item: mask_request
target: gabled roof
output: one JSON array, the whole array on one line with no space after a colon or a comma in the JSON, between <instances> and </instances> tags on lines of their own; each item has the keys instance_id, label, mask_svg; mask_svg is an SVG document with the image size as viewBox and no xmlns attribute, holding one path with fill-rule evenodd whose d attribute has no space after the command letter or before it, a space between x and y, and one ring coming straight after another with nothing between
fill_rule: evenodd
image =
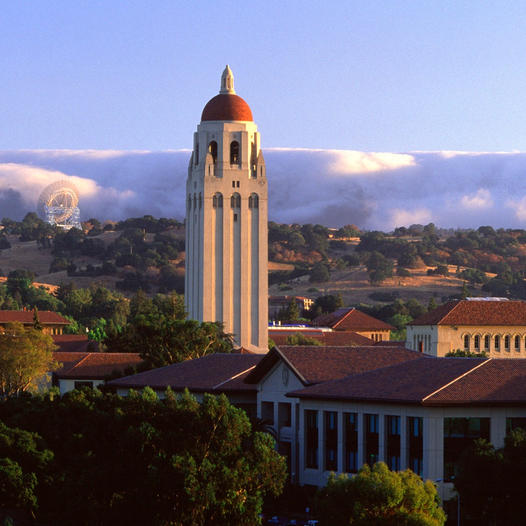
<instances>
[{"instance_id":1,"label":"gabled roof","mask_svg":"<svg viewBox=\"0 0 526 526\"><path fill-rule=\"evenodd\" d=\"M485 326L515 326L526 325L526 302L520 301L486 300L482 301L472 300L455 300L447 303L421 316L408 325L445 325L468 326L478 325Z\"/></svg>"},{"instance_id":2,"label":"gabled roof","mask_svg":"<svg viewBox=\"0 0 526 526\"><path fill-rule=\"evenodd\" d=\"M394 327L386 323L360 311L354 308L341 308L329 314L324 314L319 316L313 320L313 324L317 326L324 326L339 330L357 331L370 330L394 330Z\"/></svg>"},{"instance_id":3,"label":"gabled roof","mask_svg":"<svg viewBox=\"0 0 526 526\"><path fill-rule=\"evenodd\" d=\"M315 346L288 346L274 347L261 361L247 377L246 382L255 384L261 381L280 360L288 365L304 385L309 385L345 377L350 374L356 374L384 367L417 359L426 359L422 353L396 347L377 347L372 345L359 347Z\"/></svg>"},{"instance_id":4,"label":"gabled roof","mask_svg":"<svg viewBox=\"0 0 526 526\"><path fill-rule=\"evenodd\" d=\"M54 359L58 362L63 364L62 368L54 373L58 379L103 379L109 376L115 371L123 372L130 367L137 366L142 363L142 359L138 353L125 353L77 352L54 352Z\"/></svg>"},{"instance_id":5,"label":"gabled roof","mask_svg":"<svg viewBox=\"0 0 526 526\"><path fill-rule=\"evenodd\" d=\"M452 382L488 360L482 359L456 358L436 358L430 357L422 360L416 360L359 374L350 375L341 379L327 382L289 393L287 396L312 399L335 399L368 402L413 403L422 403L425 399Z\"/></svg>"},{"instance_id":6,"label":"gabled roof","mask_svg":"<svg viewBox=\"0 0 526 526\"><path fill-rule=\"evenodd\" d=\"M269 326L268 335L274 342L278 346L286 345L287 338L297 333L299 333L307 337L315 339L325 345L334 346L363 346L372 345L373 341L366 337L351 331L341 331L317 330L310 328L303 329L299 328L283 329L285 328L274 329Z\"/></svg>"},{"instance_id":7,"label":"gabled roof","mask_svg":"<svg viewBox=\"0 0 526 526\"><path fill-rule=\"evenodd\" d=\"M250 354L226 354L216 353L192 360L188 360L183 362L121 378L108 382L109 385L119 388L128 388L141 389L147 386L159 390L164 390L168 387L176 391L181 391L187 388L191 391L206 392L254 391L255 387L244 383L243 378L262 360L262 355Z\"/></svg>"},{"instance_id":8,"label":"gabled roof","mask_svg":"<svg viewBox=\"0 0 526 526\"><path fill-rule=\"evenodd\" d=\"M30 310L26 311L20 310L0 310L0 324L5 323L10 323L19 322L25 324L33 324L34 320L34 313ZM52 311L38 311L38 315L39 321L43 324L68 325L71 323L60 315Z\"/></svg>"},{"instance_id":9,"label":"gabled roof","mask_svg":"<svg viewBox=\"0 0 526 526\"><path fill-rule=\"evenodd\" d=\"M526 405L526 360L516 359L432 358L424 360L416 360L356 375L350 375L342 379L327 382L289 393L286 396L309 399L344 400L360 402L375 402L416 404L428 406L475 405Z\"/></svg>"}]
</instances>

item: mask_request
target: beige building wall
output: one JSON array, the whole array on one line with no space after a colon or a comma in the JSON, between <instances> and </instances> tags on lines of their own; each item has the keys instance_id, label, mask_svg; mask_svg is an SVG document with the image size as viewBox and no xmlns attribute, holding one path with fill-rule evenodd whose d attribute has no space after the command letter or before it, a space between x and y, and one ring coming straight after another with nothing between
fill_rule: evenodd
<instances>
[{"instance_id":1,"label":"beige building wall","mask_svg":"<svg viewBox=\"0 0 526 526\"><path fill-rule=\"evenodd\" d=\"M444 356L449 352L459 349L474 352L485 352L490 358L526 358L526 326L458 326L437 325L433 326L407 326L406 347L418 351L435 356Z\"/></svg>"}]
</instances>

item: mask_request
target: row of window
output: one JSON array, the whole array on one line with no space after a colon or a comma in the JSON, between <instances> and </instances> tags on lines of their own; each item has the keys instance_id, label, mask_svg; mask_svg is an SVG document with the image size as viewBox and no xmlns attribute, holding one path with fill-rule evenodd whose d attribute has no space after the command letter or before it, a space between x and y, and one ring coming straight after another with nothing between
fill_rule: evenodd
<instances>
[{"instance_id":1,"label":"row of window","mask_svg":"<svg viewBox=\"0 0 526 526\"><path fill-rule=\"evenodd\" d=\"M338 471L338 456L342 454L343 471L354 474L364 462L371 465L379 460L379 414L363 414L363 430L359 429L357 413L342 413L343 439L342 447L338 448L338 420L336 411L325 411L305 410L305 464L307 468L319 469L318 447L318 426L323 425L323 469L327 471ZM490 441L490 417L474 418L451 418L445 417L443 423L444 481L450 481L457 473L460 459L465 451L472 445L474 440L482 438ZM422 477L423 459L423 419L419 417L406 417L406 446L408 467ZM385 415L384 447L385 461L391 470L400 470L407 466L401 466L401 426L404 420L398 415ZM516 428L526 429L526 418L506 418L506 433ZM358 436L361 431L363 440L363 459L358 459ZM324 421L318 422L321 414Z\"/></svg>"},{"instance_id":2,"label":"row of window","mask_svg":"<svg viewBox=\"0 0 526 526\"><path fill-rule=\"evenodd\" d=\"M192 203L195 210L197 208L202 209L202 196L200 192L198 195L194 194L188 196L188 208L192 210ZM220 193L215 193L212 199L213 208L223 208L223 195ZM249 208L254 209L259 208L259 198L257 194L254 193L249 196L248 200L248 204ZM236 192L237 193L232 194L230 200L231 208L241 208L241 198L240 194Z\"/></svg>"},{"instance_id":3,"label":"row of window","mask_svg":"<svg viewBox=\"0 0 526 526\"><path fill-rule=\"evenodd\" d=\"M230 144L230 164L240 164L241 157L240 156L240 146L238 141L232 141ZM218 146L216 141L211 141L208 146L208 150L213 160L214 164L216 163L218 155ZM197 166L199 158L199 143L196 143L195 148L195 157L194 162Z\"/></svg>"},{"instance_id":4,"label":"row of window","mask_svg":"<svg viewBox=\"0 0 526 526\"><path fill-rule=\"evenodd\" d=\"M341 448L338 447L338 425L337 412L333 411L320 412L313 410L305 410L305 464L307 468L319 469L318 448L318 426L323 424L323 469L327 471L336 471L338 467L338 457L342 455L343 471L350 473L355 473L363 463L373 464L379 460L379 414L363 414L363 429L359 430L358 413L342 413L343 443ZM419 417L407 417L407 451L408 467L422 476L423 440L423 420ZM401 443L400 438L401 416L387 415L385 419L385 432L384 436L385 460L391 470L401 470ZM362 432L363 444L363 458L358 458L358 434ZM319 415L323 415L323 422L318 422Z\"/></svg>"},{"instance_id":5,"label":"row of window","mask_svg":"<svg viewBox=\"0 0 526 526\"><path fill-rule=\"evenodd\" d=\"M518 335L513 336L511 335L496 335L492 337L491 335L471 335L467 334L463 336L464 350L473 350L477 352L482 351L488 351L493 350L500 353L501 348L509 352L511 349L512 344L515 351L520 352L522 337ZM523 349L526 349L526 335L524 339ZM493 346L491 341L491 340L493 340Z\"/></svg>"},{"instance_id":6,"label":"row of window","mask_svg":"<svg viewBox=\"0 0 526 526\"><path fill-rule=\"evenodd\" d=\"M431 335L413 335L413 349L422 352L427 352L427 353L431 351Z\"/></svg>"},{"instance_id":7,"label":"row of window","mask_svg":"<svg viewBox=\"0 0 526 526\"><path fill-rule=\"evenodd\" d=\"M230 164L240 165L241 161L240 146L238 141L232 141L230 144ZM214 164L216 164L218 156L218 147L217 142L213 140L208 144L208 151L212 158ZM252 143L251 177L257 177L257 171L255 145ZM194 164L198 166L199 158L199 143L196 141L194 160ZM260 176L263 176L263 167L260 168Z\"/></svg>"}]
</instances>

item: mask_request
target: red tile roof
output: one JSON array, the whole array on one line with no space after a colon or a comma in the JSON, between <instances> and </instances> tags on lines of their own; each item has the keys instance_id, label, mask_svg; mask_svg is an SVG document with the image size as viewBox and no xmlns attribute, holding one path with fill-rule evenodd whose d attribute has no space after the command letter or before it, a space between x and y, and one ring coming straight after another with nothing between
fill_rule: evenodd
<instances>
[{"instance_id":1,"label":"red tile roof","mask_svg":"<svg viewBox=\"0 0 526 526\"><path fill-rule=\"evenodd\" d=\"M25 324L33 324L33 311L29 310L28 311L16 310L0 310L0 324L18 322ZM52 311L38 311L38 315L39 321L43 324L70 325L69 321L60 315Z\"/></svg>"},{"instance_id":2,"label":"red tile roof","mask_svg":"<svg viewBox=\"0 0 526 526\"><path fill-rule=\"evenodd\" d=\"M456 300L445 304L423 315L410 323L410 325L448 325L467 326L478 325L487 326L491 325L504 326L509 326L526 325L526 302L522 301L494 301Z\"/></svg>"},{"instance_id":3,"label":"red tile roof","mask_svg":"<svg viewBox=\"0 0 526 526\"><path fill-rule=\"evenodd\" d=\"M422 360L416 360L360 374L354 374L338 380L330 381L290 393L287 396L312 399L331 399L370 402L405 403L432 406L478 405L486 406L503 405L526 405L526 359L429 358Z\"/></svg>"},{"instance_id":4,"label":"red tile roof","mask_svg":"<svg viewBox=\"0 0 526 526\"><path fill-rule=\"evenodd\" d=\"M317 326L324 326L332 328L336 330L361 331L368 330L394 330L394 327L386 323L360 311L354 308L341 308L329 314L323 314L314 319L313 324Z\"/></svg>"},{"instance_id":5,"label":"red tile roof","mask_svg":"<svg viewBox=\"0 0 526 526\"><path fill-rule=\"evenodd\" d=\"M68 334L64 334L60 335L52 335L53 341L58 347L57 352L98 352L98 342L88 340L88 337L84 335Z\"/></svg>"},{"instance_id":6,"label":"red tile roof","mask_svg":"<svg viewBox=\"0 0 526 526\"><path fill-rule=\"evenodd\" d=\"M65 365L54 374L61 379L103 379L110 375L115 371L123 372L130 367L139 366L143 361L138 353L103 353L99 352L87 353L63 352L54 352L54 359Z\"/></svg>"},{"instance_id":7,"label":"red tile roof","mask_svg":"<svg viewBox=\"0 0 526 526\"><path fill-rule=\"evenodd\" d=\"M224 354L216 353L198 359L190 360L111 381L107 383L118 388L131 388L140 389L147 386L159 390L164 390L169 386L176 391L180 391L187 387L190 391L206 392L254 391L256 387L243 382L244 377L262 359L263 355L249 354Z\"/></svg>"},{"instance_id":8,"label":"red tile roof","mask_svg":"<svg viewBox=\"0 0 526 526\"><path fill-rule=\"evenodd\" d=\"M275 347L265 356L254 370L247 378L247 383L257 383L281 360L287 363L305 385L314 384L344 377L351 374L356 374L384 367L417 359L425 359L421 353L397 347L377 347L372 345L360 347L348 347L326 346L322 347L310 346L287 346Z\"/></svg>"},{"instance_id":9,"label":"red tile roof","mask_svg":"<svg viewBox=\"0 0 526 526\"><path fill-rule=\"evenodd\" d=\"M351 331L327 331L297 328L285 329L274 329L269 327L268 331L268 335L274 342L277 346L286 345L288 337L298 333L304 336L315 339L325 345L340 346L357 346L372 345L373 341L366 337Z\"/></svg>"},{"instance_id":10,"label":"red tile roof","mask_svg":"<svg viewBox=\"0 0 526 526\"><path fill-rule=\"evenodd\" d=\"M484 364L485 359L456 358L441 358L425 357L419 360L414 360L366 372L362 374L353 374L341 379L327 382L289 393L287 396L314 399L332 399L376 402L403 403L423 403L425 399L465 374Z\"/></svg>"},{"instance_id":11,"label":"red tile roof","mask_svg":"<svg viewBox=\"0 0 526 526\"><path fill-rule=\"evenodd\" d=\"M247 103L240 96L233 94L219 94L211 99L205 106L202 113L201 121L253 121L253 118L251 110Z\"/></svg>"}]
</instances>

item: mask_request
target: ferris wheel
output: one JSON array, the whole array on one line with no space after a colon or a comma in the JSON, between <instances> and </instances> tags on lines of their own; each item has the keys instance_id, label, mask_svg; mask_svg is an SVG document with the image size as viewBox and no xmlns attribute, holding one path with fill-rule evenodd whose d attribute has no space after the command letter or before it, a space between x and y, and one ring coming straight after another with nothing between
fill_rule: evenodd
<instances>
[{"instance_id":1,"label":"ferris wheel","mask_svg":"<svg viewBox=\"0 0 526 526\"><path fill-rule=\"evenodd\" d=\"M70 182L65 180L61 180L48 185L42 192L38 201L38 211L42 218L50 224L55 225L68 230L74 227L80 229L80 212L78 207L79 195L77 188Z\"/></svg>"}]
</instances>

